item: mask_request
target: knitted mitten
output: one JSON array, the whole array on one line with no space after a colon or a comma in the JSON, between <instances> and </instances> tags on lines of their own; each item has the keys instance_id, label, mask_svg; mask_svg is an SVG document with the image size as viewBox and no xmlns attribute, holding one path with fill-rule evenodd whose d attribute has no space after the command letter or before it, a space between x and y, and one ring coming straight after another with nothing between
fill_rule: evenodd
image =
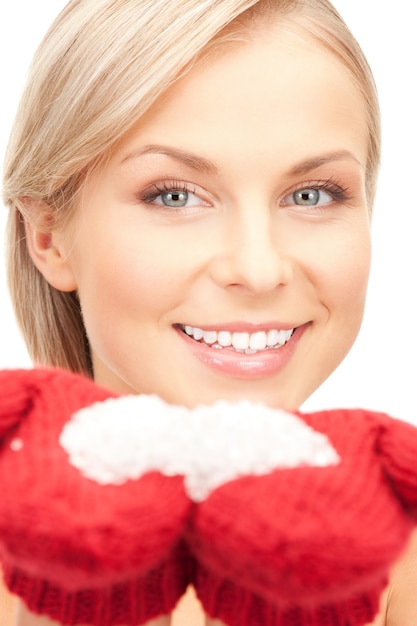
<instances>
[{"instance_id":1,"label":"knitted mitten","mask_svg":"<svg viewBox=\"0 0 417 626\"><path fill-rule=\"evenodd\" d=\"M0 557L9 587L21 596L33 611L46 614L66 624L85 623L101 626L144 622L157 615L170 612L190 579L188 549L195 555L194 582L206 612L232 626L362 626L373 619L390 568L405 546L417 512L417 428L383 415L360 410L328 411L309 415L291 414L248 403L220 403L190 411L182 407L171 407L154 396L116 397L81 377L62 372L38 371L0 373Z\"/></svg>"},{"instance_id":2,"label":"knitted mitten","mask_svg":"<svg viewBox=\"0 0 417 626\"><path fill-rule=\"evenodd\" d=\"M417 428L380 414L357 410L339 410L299 416L307 425L326 435L338 458L324 460L318 453L312 461L302 460L298 467L290 460L282 463L282 467L264 475L240 477L217 488L194 510L188 537L191 549L197 561L194 584L205 611L230 626L360 626L372 621L378 611L380 595L387 582L389 569L405 547L417 511ZM292 451L291 435L282 443L264 430L264 439L270 439L272 447L287 446L291 457ZM235 448L239 450L239 438Z\"/></svg>"},{"instance_id":3,"label":"knitted mitten","mask_svg":"<svg viewBox=\"0 0 417 626\"><path fill-rule=\"evenodd\" d=\"M141 624L158 615L170 613L187 586L189 578L187 552L180 538L189 513L191 503L184 490L182 477L167 477L156 471L144 472L140 478L117 484L103 484L87 478L69 462L69 455L60 442L64 425L81 408L98 402L106 406L113 394L80 376L59 371L46 370L6 371L0 373L0 561L6 583L12 592L20 596L33 612L46 615L64 624L89 624L97 626ZM123 411L116 408L116 419L123 423Z\"/></svg>"}]
</instances>

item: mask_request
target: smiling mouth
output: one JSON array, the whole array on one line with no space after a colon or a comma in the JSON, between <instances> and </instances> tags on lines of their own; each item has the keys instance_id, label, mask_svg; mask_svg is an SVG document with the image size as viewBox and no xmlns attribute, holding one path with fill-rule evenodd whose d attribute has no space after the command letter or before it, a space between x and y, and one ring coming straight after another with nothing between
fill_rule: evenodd
<instances>
[{"instance_id":1,"label":"smiling mouth","mask_svg":"<svg viewBox=\"0 0 417 626\"><path fill-rule=\"evenodd\" d=\"M296 329L284 330L273 329L251 332L232 332L224 330L214 330L206 331L200 328L187 325L178 325L179 329L195 341L206 345L211 348L220 350L225 349L234 351L245 354L252 355L261 351L274 350L279 349L287 343Z\"/></svg>"}]
</instances>

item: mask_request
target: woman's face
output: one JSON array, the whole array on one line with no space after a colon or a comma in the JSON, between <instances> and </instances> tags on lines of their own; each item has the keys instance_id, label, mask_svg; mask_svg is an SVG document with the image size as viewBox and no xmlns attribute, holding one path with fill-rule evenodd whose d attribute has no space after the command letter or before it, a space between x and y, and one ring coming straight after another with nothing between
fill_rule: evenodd
<instances>
[{"instance_id":1,"label":"woman's face","mask_svg":"<svg viewBox=\"0 0 417 626\"><path fill-rule=\"evenodd\" d=\"M92 351L96 381L120 392L158 393L168 401L192 406L222 398L234 400L242 397L289 409L297 408L330 375L351 347L361 324L370 262L369 216L365 195L365 167L367 151L367 127L362 99L344 67L324 49L295 33L271 30L201 62L165 94L115 151L103 170L90 179L70 237L66 236L66 262L79 295Z\"/></svg>"}]
</instances>

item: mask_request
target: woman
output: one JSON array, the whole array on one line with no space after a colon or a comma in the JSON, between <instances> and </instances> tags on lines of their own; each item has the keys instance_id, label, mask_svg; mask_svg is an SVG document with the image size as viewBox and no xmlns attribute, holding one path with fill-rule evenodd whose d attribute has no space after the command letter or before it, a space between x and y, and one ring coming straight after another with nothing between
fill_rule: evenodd
<instances>
[{"instance_id":1,"label":"woman","mask_svg":"<svg viewBox=\"0 0 417 626\"><path fill-rule=\"evenodd\" d=\"M10 210L9 277L16 313L34 361L79 371L119 393L156 393L168 401L193 406L223 398L234 400L243 397L290 410L299 407L341 362L353 344L362 320L370 263L370 221L379 161L379 110L372 75L357 43L327 0L229 0L139 1L80 0L70 3L55 22L37 54L16 121L6 160L4 194ZM22 608L17 626L42 626L51 622ZM191 594L185 611L201 611ZM160 616L151 626L170 624L170 616Z\"/></svg>"}]
</instances>

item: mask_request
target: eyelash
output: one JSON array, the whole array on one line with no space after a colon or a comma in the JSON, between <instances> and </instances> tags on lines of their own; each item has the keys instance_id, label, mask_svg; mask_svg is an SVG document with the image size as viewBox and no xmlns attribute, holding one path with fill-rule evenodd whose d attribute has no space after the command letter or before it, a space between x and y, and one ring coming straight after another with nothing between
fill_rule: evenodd
<instances>
[{"instance_id":1,"label":"eyelash","mask_svg":"<svg viewBox=\"0 0 417 626\"><path fill-rule=\"evenodd\" d=\"M298 184L289 190L285 192L283 199L293 196L299 191L308 190L312 190L323 191L329 194L333 199L335 203L345 203L352 199L352 197L349 193L349 188L345 187L334 179L330 178L324 181L308 181L301 184ZM319 209L323 207L316 205L315 207ZM290 202L285 206L291 206ZM323 206L327 206L332 203L328 203ZM311 208L315 208L313 204Z\"/></svg>"},{"instance_id":2,"label":"eyelash","mask_svg":"<svg viewBox=\"0 0 417 626\"><path fill-rule=\"evenodd\" d=\"M167 180L160 183L154 183L151 187L147 189L140 195L140 199L144 202L150 204L155 201L157 197L165 193L174 192L180 192L192 194L196 194L196 188L192 186L188 183L183 181L178 181L173 179L171 180Z\"/></svg>"},{"instance_id":3,"label":"eyelash","mask_svg":"<svg viewBox=\"0 0 417 626\"><path fill-rule=\"evenodd\" d=\"M298 205L294 202L283 203L284 199L295 195L298 191L309 190L323 191L329 194L333 199L335 203L345 203L352 199L348 187L345 187L334 179L330 178L324 181L308 181L297 185L286 191L281 200L281 205L286 206L304 206ZM194 195L201 199L201 204L205 205L206 201L199 197L195 187L184 181L173 179L154 184L139 195L139 200L148 204L153 204L158 197L163 194L173 192L186 193ZM192 207L172 207L162 204L155 204L160 208L169 210L186 211ZM332 204L332 202L328 202L323 205L305 205L309 208L321 209L325 206Z\"/></svg>"}]
</instances>

